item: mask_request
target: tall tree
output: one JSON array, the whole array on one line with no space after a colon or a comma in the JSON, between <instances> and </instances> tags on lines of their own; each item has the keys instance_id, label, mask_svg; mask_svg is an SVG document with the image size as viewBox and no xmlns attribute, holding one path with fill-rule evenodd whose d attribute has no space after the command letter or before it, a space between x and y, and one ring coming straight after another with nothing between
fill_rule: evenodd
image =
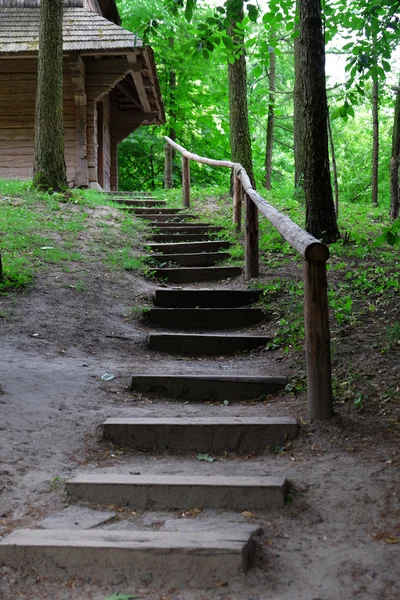
<instances>
[{"instance_id":1,"label":"tall tree","mask_svg":"<svg viewBox=\"0 0 400 600\"><path fill-rule=\"evenodd\" d=\"M273 146L274 136L275 114L276 77L276 54L273 45L275 41L275 35L272 35L270 41L271 44L269 52L270 59L269 70L269 88L268 109L267 126L266 143L265 166L265 186L267 190L272 190L272 180Z\"/></svg>"},{"instance_id":2,"label":"tall tree","mask_svg":"<svg viewBox=\"0 0 400 600\"><path fill-rule=\"evenodd\" d=\"M396 90L396 98L394 119L392 139L392 153L390 165L390 193L391 197L390 212L390 218L397 219L399 215L400 203L399 175L400 159L400 85Z\"/></svg>"},{"instance_id":3,"label":"tall tree","mask_svg":"<svg viewBox=\"0 0 400 600\"><path fill-rule=\"evenodd\" d=\"M374 64L374 68L372 72L372 113L373 127L372 150L372 173L371 177L372 197L372 202L376 207L378 204L378 186L379 164L379 84L377 68L377 34L375 30L372 35L372 60Z\"/></svg>"},{"instance_id":4,"label":"tall tree","mask_svg":"<svg viewBox=\"0 0 400 600\"><path fill-rule=\"evenodd\" d=\"M42 190L64 191L67 186L67 181L64 154L63 99L63 38L62 34L63 16L63 0L41 0L40 11L40 22L37 93L36 102L35 131L34 176L34 185Z\"/></svg>"},{"instance_id":5,"label":"tall tree","mask_svg":"<svg viewBox=\"0 0 400 600\"><path fill-rule=\"evenodd\" d=\"M227 14L231 24L228 31L235 47L234 60L228 60L229 107L231 157L232 161L240 163L245 168L254 188L255 183L252 160L252 153L248 115L247 92L247 74L246 59L244 47L244 35L238 27L243 20L244 16L243 1L233 0L228 0L227 5Z\"/></svg>"},{"instance_id":6,"label":"tall tree","mask_svg":"<svg viewBox=\"0 0 400 600\"><path fill-rule=\"evenodd\" d=\"M295 96L295 101L302 120L302 138L298 140L298 147L304 156L304 191L306 206L306 230L317 238L329 243L334 242L340 237L334 207L330 176L327 127L328 113L325 79L325 47L322 29L321 9L320 0L299 0L300 31L299 42L299 62L296 77L301 79L297 83L301 88L301 93Z\"/></svg>"},{"instance_id":7,"label":"tall tree","mask_svg":"<svg viewBox=\"0 0 400 600\"><path fill-rule=\"evenodd\" d=\"M303 92L303 85L301 69L302 64L301 57L300 26L300 0L296 0L296 22L295 27L296 35L294 41L294 68L295 72L294 91L294 146L295 170L294 181L295 189L302 195L304 180L305 159L304 150L304 130L303 114L302 110L303 104L302 96Z\"/></svg>"}]
</instances>

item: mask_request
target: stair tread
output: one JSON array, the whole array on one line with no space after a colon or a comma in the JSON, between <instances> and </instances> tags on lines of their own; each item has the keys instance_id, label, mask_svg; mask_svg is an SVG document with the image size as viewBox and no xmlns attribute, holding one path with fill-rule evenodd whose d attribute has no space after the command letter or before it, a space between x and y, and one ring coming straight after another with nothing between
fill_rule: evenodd
<instances>
[{"instance_id":1,"label":"stair tread","mask_svg":"<svg viewBox=\"0 0 400 600\"><path fill-rule=\"evenodd\" d=\"M245 486L252 487L281 487L285 485L286 481L286 477L272 476L263 476L255 477L226 475L212 476L208 476L200 475L196 476L180 475L132 475L128 473L118 473L113 472L104 474L90 473L79 475L68 480L67 484L92 483L97 483L105 485L123 484L124 485L157 485L161 486L165 485L172 486L218 486L241 487Z\"/></svg>"},{"instance_id":2,"label":"stair tread","mask_svg":"<svg viewBox=\"0 0 400 600\"><path fill-rule=\"evenodd\" d=\"M297 420L292 417L231 417L227 416L223 417L207 416L200 417L193 415L186 417L179 416L175 417L138 417L134 418L124 417L109 417L104 423L105 426L112 425L126 425L130 426L139 425L170 425L182 427L193 426L199 425L216 426L222 425L229 426L251 425L258 426L262 425L266 426L285 425L297 425Z\"/></svg>"},{"instance_id":3,"label":"stair tread","mask_svg":"<svg viewBox=\"0 0 400 600\"><path fill-rule=\"evenodd\" d=\"M174 548L197 548L203 550L217 548L241 549L244 541L248 540L248 533L238 528L238 532L214 529L213 531L189 532L144 531L95 529L84 530L64 529L20 529L13 532L0 541L0 547L15 546L47 546L63 547L70 546L74 548L87 546L94 549L102 547L149 548L169 549Z\"/></svg>"}]
</instances>

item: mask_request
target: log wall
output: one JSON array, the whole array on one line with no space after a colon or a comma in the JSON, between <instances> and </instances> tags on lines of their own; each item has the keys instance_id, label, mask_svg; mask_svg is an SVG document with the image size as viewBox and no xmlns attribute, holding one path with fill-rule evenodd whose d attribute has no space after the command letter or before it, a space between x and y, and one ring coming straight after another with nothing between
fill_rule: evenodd
<instances>
[{"instance_id":1,"label":"log wall","mask_svg":"<svg viewBox=\"0 0 400 600\"><path fill-rule=\"evenodd\" d=\"M37 59L14 59L0 59L0 178L32 179L33 172L34 138L34 128L37 76ZM64 82L63 86L64 102L65 157L67 169L67 178L70 185L74 182L76 159L76 111L68 61L64 62Z\"/></svg>"}]
</instances>

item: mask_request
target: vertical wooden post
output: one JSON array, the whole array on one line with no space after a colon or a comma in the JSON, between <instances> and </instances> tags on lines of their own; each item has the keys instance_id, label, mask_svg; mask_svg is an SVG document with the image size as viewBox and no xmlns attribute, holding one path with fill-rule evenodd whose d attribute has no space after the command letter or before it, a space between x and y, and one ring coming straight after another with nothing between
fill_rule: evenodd
<instances>
[{"instance_id":1,"label":"vertical wooden post","mask_svg":"<svg viewBox=\"0 0 400 600\"><path fill-rule=\"evenodd\" d=\"M333 399L331 377L330 337L328 315L326 261L304 260L304 303L305 337L307 376L307 387L309 414L315 420L329 419L333 414Z\"/></svg>"},{"instance_id":2,"label":"vertical wooden post","mask_svg":"<svg viewBox=\"0 0 400 600\"><path fill-rule=\"evenodd\" d=\"M245 276L246 280L253 278L258 277L259 273L259 258L258 235L258 211L257 207L248 195L245 193Z\"/></svg>"},{"instance_id":3,"label":"vertical wooden post","mask_svg":"<svg viewBox=\"0 0 400 600\"><path fill-rule=\"evenodd\" d=\"M189 159L182 155L182 184L183 208L190 208L190 164Z\"/></svg>"},{"instance_id":4,"label":"vertical wooden post","mask_svg":"<svg viewBox=\"0 0 400 600\"><path fill-rule=\"evenodd\" d=\"M236 232L240 232L241 230L242 201L242 197L243 193L241 183L239 178L234 171L233 177L234 175L233 196L233 224Z\"/></svg>"}]
</instances>

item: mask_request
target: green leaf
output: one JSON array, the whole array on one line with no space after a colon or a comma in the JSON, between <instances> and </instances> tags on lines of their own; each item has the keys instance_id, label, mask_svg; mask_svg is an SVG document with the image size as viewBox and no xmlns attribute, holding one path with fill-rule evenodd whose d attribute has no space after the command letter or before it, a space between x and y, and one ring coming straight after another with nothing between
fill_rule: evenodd
<instances>
[{"instance_id":1,"label":"green leaf","mask_svg":"<svg viewBox=\"0 0 400 600\"><path fill-rule=\"evenodd\" d=\"M191 21L193 14L194 9L196 4L196 0L186 0L185 15L186 20L189 22Z\"/></svg>"},{"instance_id":2,"label":"green leaf","mask_svg":"<svg viewBox=\"0 0 400 600\"><path fill-rule=\"evenodd\" d=\"M197 460L205 462L209 462L211 463L215 462L215 458L212 457L208 454L203 454L199 453L196 457Z\"/></svg>"},{"instance_id":3,"label":"green leaf","mask_svg":"<svg viewBox=\"0 0 400 600\"><path fill-rule=\"evenodd\" d=\"M263 72L263 70L261 66L259 65L257 65L253 70L252 72L254 77L257 78L261 76Z\"/></svg>"},{"instance_id":4,"label":"green leaf","mask_svg":"<svg viewBox=\"0 0 400 600\"><path fill-rule=\"evenodd\" d=\"M234 50L235 48L235 46L232 39L229 37L223 36L222 39L223 44L230 50Z\"/></svg>"}]
</instances>

